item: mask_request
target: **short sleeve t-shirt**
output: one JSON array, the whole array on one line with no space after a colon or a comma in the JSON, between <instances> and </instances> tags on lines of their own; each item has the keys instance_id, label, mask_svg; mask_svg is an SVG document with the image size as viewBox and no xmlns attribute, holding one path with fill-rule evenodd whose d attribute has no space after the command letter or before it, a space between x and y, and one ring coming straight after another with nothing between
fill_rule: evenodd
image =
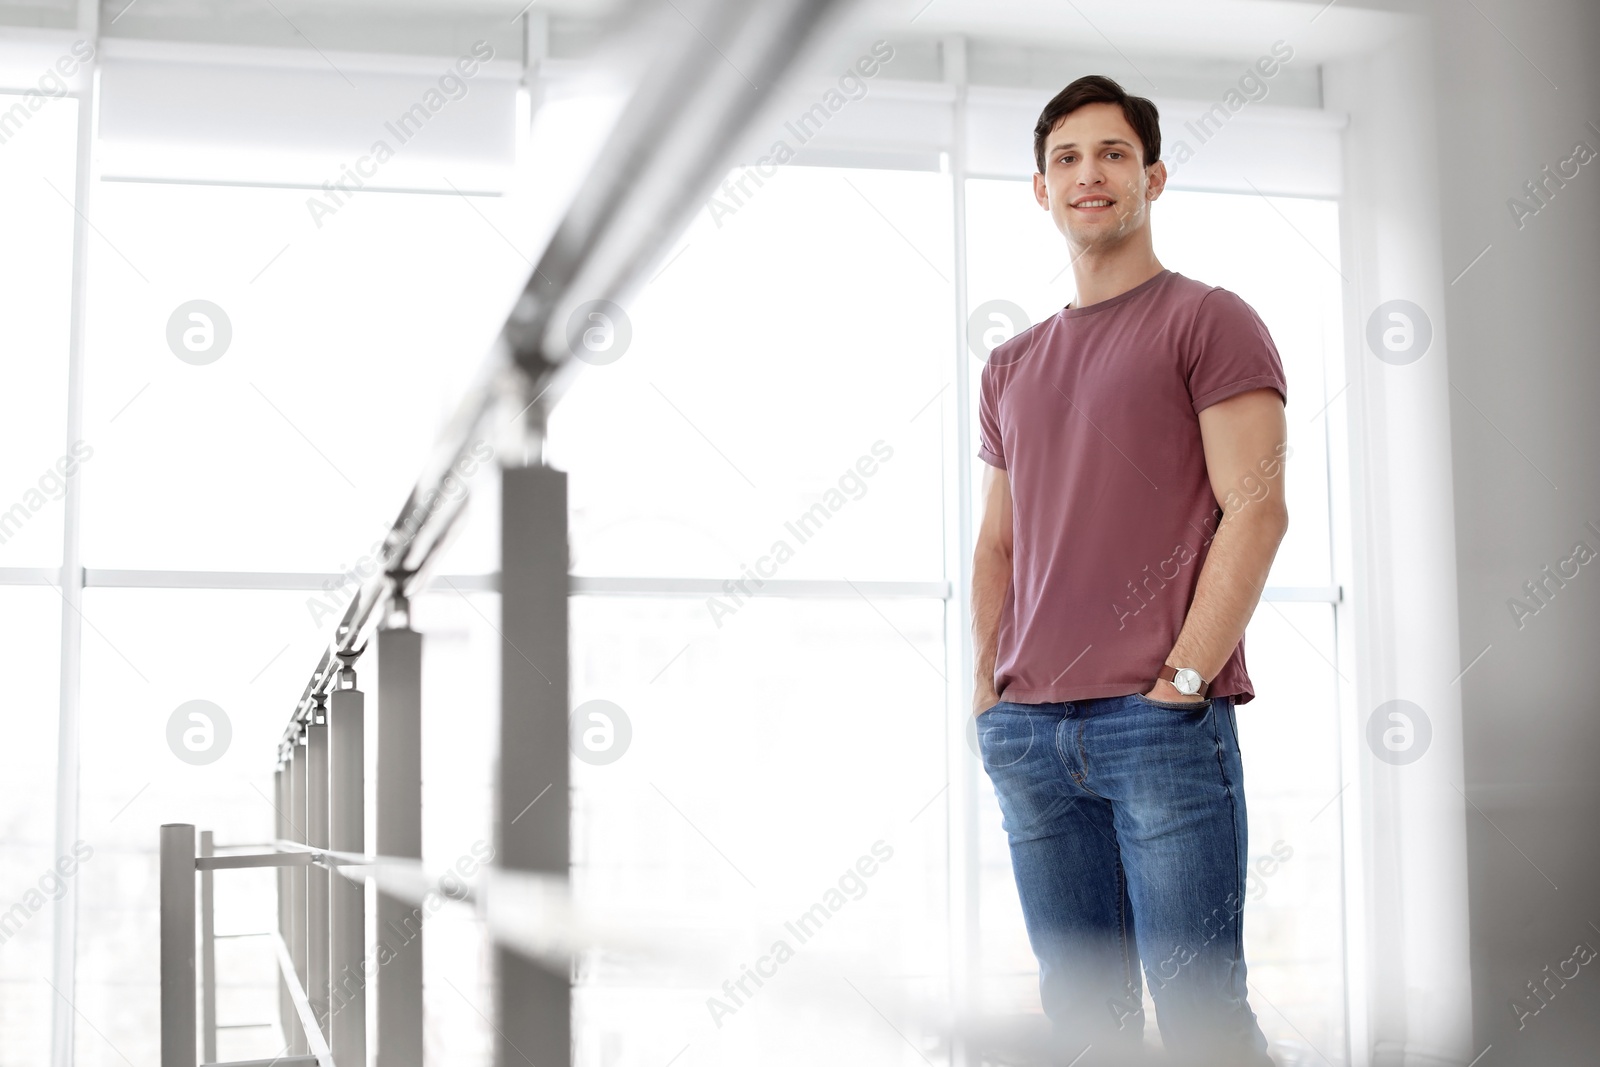
<instances>
[{"instance_id":1,"label":"short sleeve t-shirt","mask_svg":"<svg viewBox=\"0 0 1600 1067\"><path fill-rule=\"evenodd\" d=\"M1286 379L1275 344L1255 311L1233 292L1164 270L1129 290L1081 309L1068 307L994 348L981 375L979 458L1008 472L1013 504L1013 575L999 617L994 683L1000 699L1023 704L1068 701L1146 692L1154 682L1182 628L1222 512L1208 478L1198 416L1203 408L1243 392L1269 386L1287 403ZM1241 639L1206 693L1242 704L1254 698Z\"/></svg>"}]
</instances>

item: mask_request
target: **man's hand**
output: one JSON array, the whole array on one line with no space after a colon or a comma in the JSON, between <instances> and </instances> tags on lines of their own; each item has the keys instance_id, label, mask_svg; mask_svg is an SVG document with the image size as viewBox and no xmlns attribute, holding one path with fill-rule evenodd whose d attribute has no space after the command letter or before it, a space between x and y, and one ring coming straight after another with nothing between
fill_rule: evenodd
<instances>
[{"instance_id":1,"label":"man's hand","mask_svg":"<svg viewBox=\"0 0 1600 1067\"><path fill-rule=\"evenodd\" d=\"M1180 693L1170 682L1164 679L1157 679L1155 686L1143 695L1150 699L1165 702L1188 702L1199 703L1207 701L1208 697L1197 695L1188 695Z\"/></svg>"},{"instance_id":2,"label":"man's hand","mask_svg":"<svg viewBox=\"0 0 1600 1067\"><path fill-rule=\"evenodd\" d=\"M984 505L975 543L972 586L972 628L974 643L974 716L999 703L994 681L997 651L997 634L1002 605L1013 576L1012 504L1008 476L1005 470L986 464L982 493Z\"/></svg>"}]
</instances>

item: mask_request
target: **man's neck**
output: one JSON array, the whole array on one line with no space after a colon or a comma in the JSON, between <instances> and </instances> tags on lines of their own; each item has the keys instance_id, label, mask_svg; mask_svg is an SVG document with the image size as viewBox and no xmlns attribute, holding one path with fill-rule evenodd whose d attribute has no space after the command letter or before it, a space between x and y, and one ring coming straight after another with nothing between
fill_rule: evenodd
<instances>
[{"instance_id":1,"label":"man's neck","mask_svg":"<svg viewBox=\"0 0 1600 1067\"><path fill-rule=\"evenodd\" d=\"M1165 270L1151 249L1145 248L1138 255L1116 254L1097 256L1093 250L1082 253L1073 263L1076 288L1076 295L1070 306L1074 308L1083 308L1116 296L1133 288Z\"/></svg>"}]
</instances>

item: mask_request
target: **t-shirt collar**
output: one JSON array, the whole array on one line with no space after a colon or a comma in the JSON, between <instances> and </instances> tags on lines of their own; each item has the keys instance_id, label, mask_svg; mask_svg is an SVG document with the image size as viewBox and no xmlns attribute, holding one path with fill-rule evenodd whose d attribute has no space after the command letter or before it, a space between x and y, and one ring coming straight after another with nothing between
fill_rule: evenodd
<instances>
[{"instance_id":1,"label":"t-shirt collar","mask_svg":"<svg viewBox=\"0 0 1600 1067\"><path fill-rule=\"evenodd\" d=\"M1077 308L1067 305L1056 314L1065 319L1089 315L1121 304L1153 288L1169 276L1177 274L1173 270L1164 269L1134 287L1114 296L1082 308Z\"/></svg>"}]
</instances>

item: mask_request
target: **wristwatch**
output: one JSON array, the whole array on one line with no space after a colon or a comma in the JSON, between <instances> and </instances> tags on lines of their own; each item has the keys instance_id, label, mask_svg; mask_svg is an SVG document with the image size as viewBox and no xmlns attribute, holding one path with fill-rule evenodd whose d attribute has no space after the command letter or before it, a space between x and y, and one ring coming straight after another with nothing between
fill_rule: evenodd
<instances>
[{"instance_id":1,"label":"wristwatch","mask_svg":"<svg viewBox=\"0 0 1600 1067\"><path fill-rule=\"evenodd\" d=\"M1201 677L1198 671L1192 668L1176 668L1165 663L1158 673L1158 678L1169 681L1179 693L1186 695L1204 695L1210 683Z\"/></svg>"}]
</instances>

